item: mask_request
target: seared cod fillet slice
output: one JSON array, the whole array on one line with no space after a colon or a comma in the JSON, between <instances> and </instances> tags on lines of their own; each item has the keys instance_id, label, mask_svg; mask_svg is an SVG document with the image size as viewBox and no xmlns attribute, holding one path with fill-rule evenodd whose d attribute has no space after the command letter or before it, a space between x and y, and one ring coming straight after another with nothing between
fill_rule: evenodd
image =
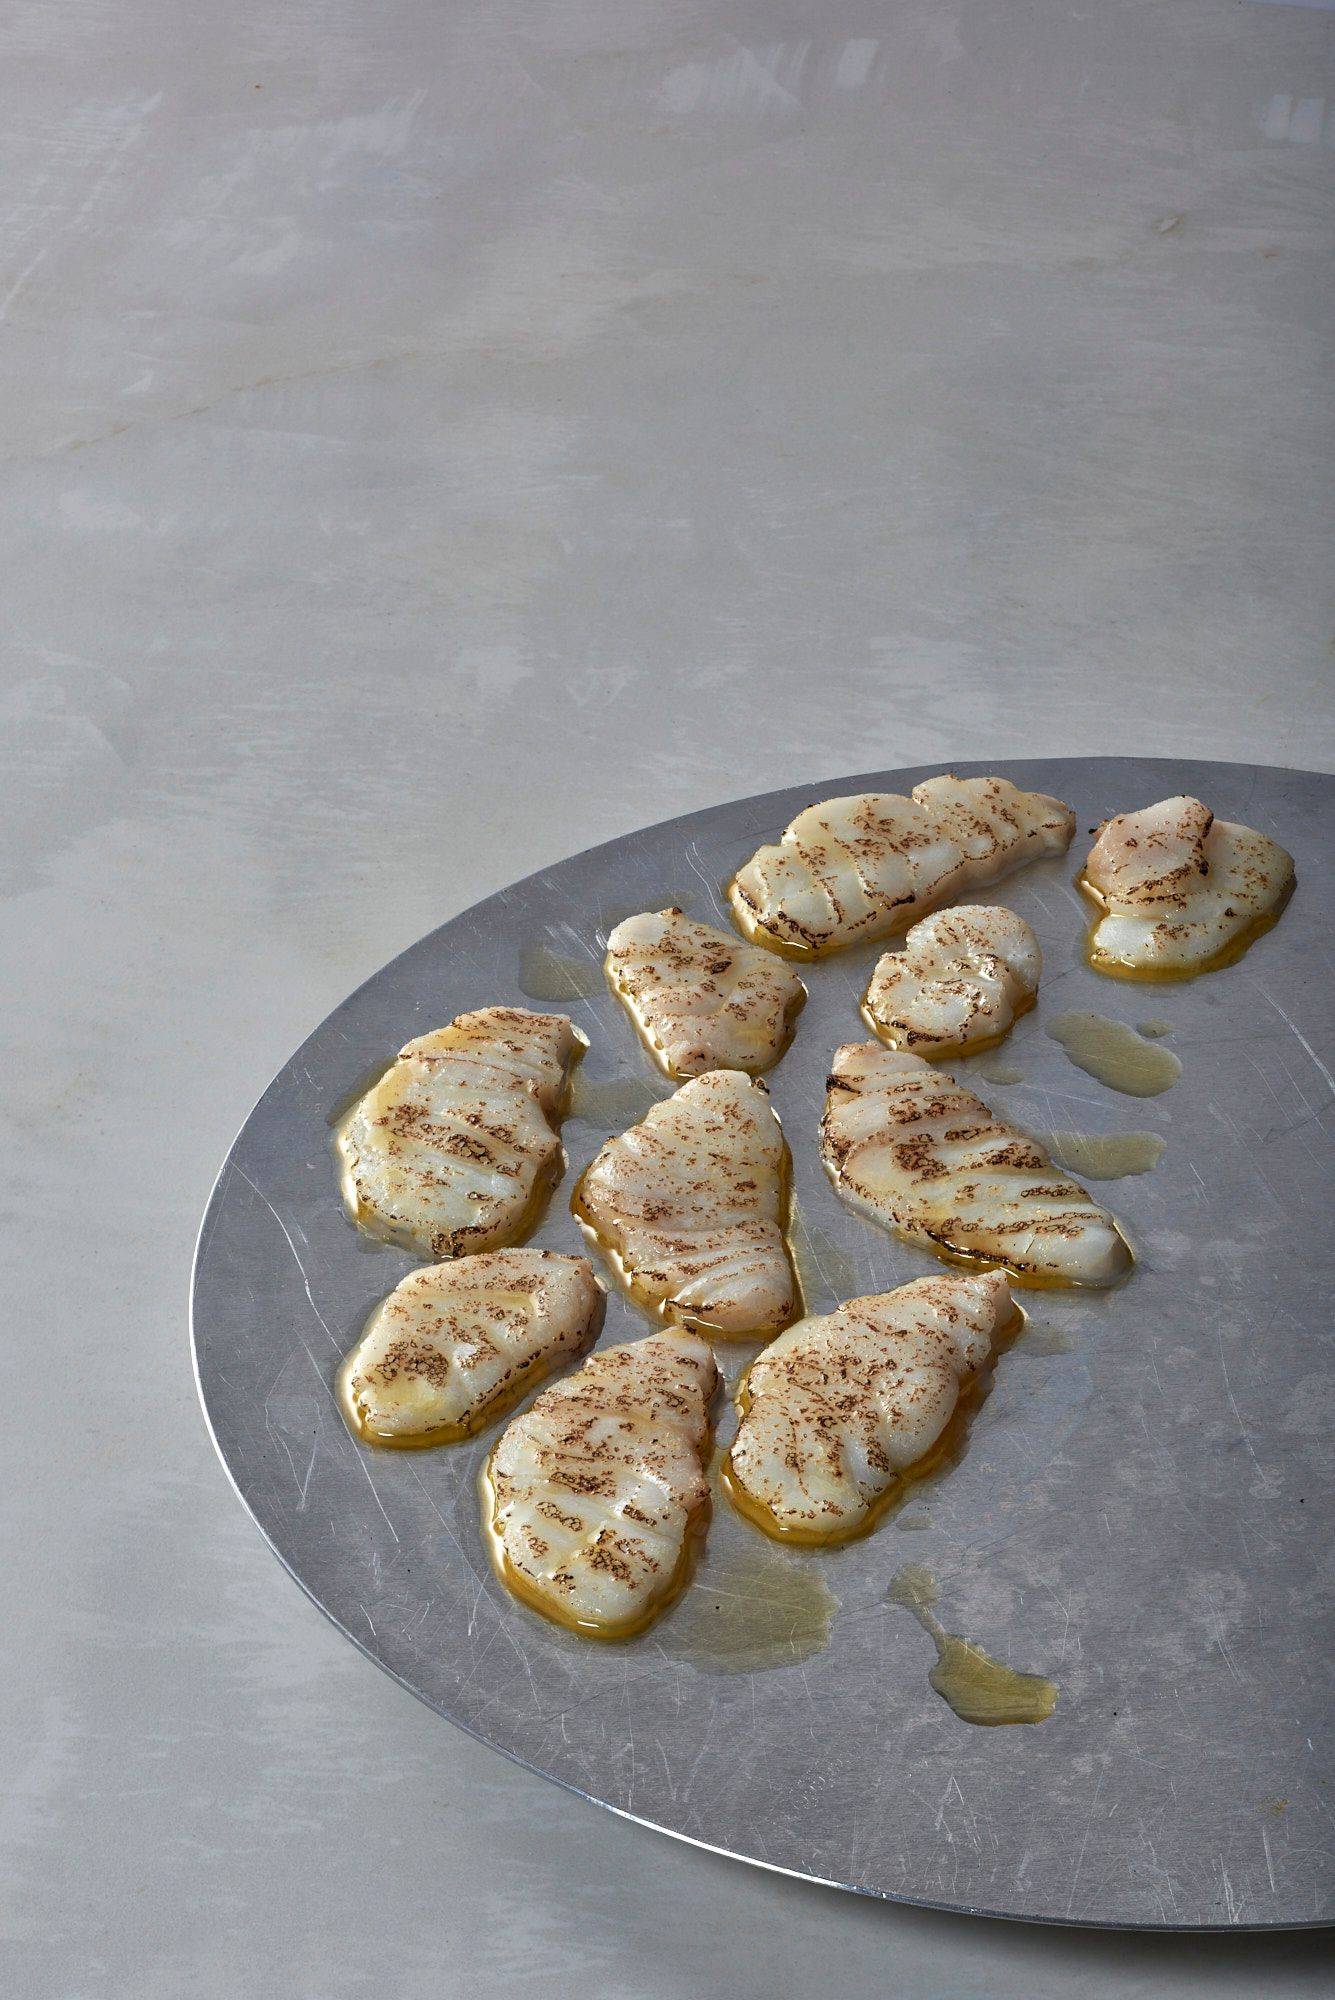
<instances>
[{"instance_id":1,"label":"seared cod fillet slice","mask_svg":"<svg viewBox=\"0 0 1335 2000\"><path fill-rule=\"evenodd\" d=\"M734 1068L756 1075L774 1064L787 1045L793 1022L807 995L799 977L773 955L689 918L676 907L630 917L615 927L608 940L606 971L614 989L623 1001L648 1049L673 1078L686 1078L717 1068Z\"/></svg>"},{"instance_id":2,"label":"seared cod fillet slice","mask_svg":"<svg viewBox=\"0 0 1335 2000\"><path fill-rule=\"evenodd\" d=\"M1181 794L1138 812L1119 815L1103 823L1082 875L1081 884L1104 913L1092 928L1089 953L1094 968L1134 977L1187 977L1231 960L1277 916L1294 883L1293 857L1265 834L1241 825L1217 820L1199 800Z\"/></svg>"},{"instance_id":3,"label":"seared cod fillet slice","mask_svg":"<svg viewBox=\"0 0 1335 2000\"><path fill-rule=\"evenodd\" d=\"M739 1509L776 1537L816 1543L844 1540L869 1526L880 1503L894 1492L902 1474L922 1461L944 1433L964 1388L988 1361L996 1337L1017 1317L1006 1277L997 1273L928 1276L887 1293L850 1300L829 1315L801 1320L762 1351L745 1376L742 1420L729 1455L724 1482Z\"/></svg>"},{"instance_id":4,"label":"seared cod fillet slice","mask_svg":"<svg viewBox=\"0 0 1335 2000\"><path fill-rule=\"evenodd\" d=\"M1053 1166L1038 1143L1001 1121L973 1094L921 1057L868 1043L844 1045L834 1057L821 1133L821 1154L840 1194L855 1210L940 1254L1000 1265L1021 1282L1101 1287L1114 1283L1131 1267L1131 1254L1115 1220L1078 1183Z\"/></svg>"},{"instance_id":5,"label":"seared cod fillet slice","mask_svg":"<svg viewBox=\"0 0 1335 2000\"><path fill-rule=\"evenodd\" d=\"M711 1402L720 1381L711 1352L702 1338L665 1331L633 1343L596 1351L577 1373L549 1387L503 1431L483 1475L484 1520L498 1576L516 1595L554 1621L606 1639L627 1636L647 1626L686 1581L693 1539L707 1517L709 1490L705 1469Z\"/></svg>"},{"instance_id":6,"label":"seared cod fillet slice","mask_svg":"<svg viewBox=\"0 0 1335 2000\"><path fill-rule=\"evenodd\" d=\"M563 1155L556 1128L571 1070L584 1048L567 1017L494 1006L460 1015L451 1025L409 1042L381 1078L342 1121L337 1136L345 1202L353 1219L369 1232L426 1257L447 1258L497 1247L520 1236L562 1171Z\"/></svg>"},{"instance_id":7,"label":"seared cod fillet slice","mask_svg":"<svg viewBox=\"0 0 1335 2000\"><path fill-rule=\"evenodd\" d=\"M728 894L739 927L748 938L798 957L813 957L905 929L914 919L971 888L988 883L1043 854L1065 852L1074 831L1074 816L1065 804L1041 794L1021 791L1001 777L959 778L948 774L918 784L909 798L895 794L852 795L812 805L796 816L777 845L763 846L731 881Z\"/></svg>"},{"instance_id":8,"label":"seared cod fillet slice","mask_svg":"<svg viewBox=\"0 0 1335 2000\"><path fill-rule=\"evenodd\" d=\"M643 1122L607 1142L583 1175L573 1196L574 1213L589 1227L636 1298L670 1321L735 1337L765 1337L789 1323L795 1310L796 1285L783 1234L787 1200L788 1151L764 1084L736 1070L717 1070L695 1079L649 1110Z\"/></svg>"},{"instance_id":9,"label":"seared cod fillet slice","mask_svg":"<svg viewBox=\"0 0 1335 2000\"><path fill-rule=\"evenodd\" d=\"M881 1038L893 1047L932 1056L971 1049L1000 1040L1035 998L1041 971L1041 951L1031 927L1016 914L1002 907L960 905L924 918L907 933L902 950L887 953L877 962L864 1001L864 1014Z\"/></svg>"},{"instance_id":10,"label":"seared cod fillet slice","mask_svg":"<svg viewBox=\"0 0 1335 2000\"><path fill-rule=\"evenodd\" d=\"M566 1358L582 1353L598 1337L606 1300L587 1259L533 1248L510 1248L411 1271L374 1312L341 1374L342 1405L351 1427L367 1441L412 1446L451 1442L471 1435Z\"/></svg>"}]
</instances>

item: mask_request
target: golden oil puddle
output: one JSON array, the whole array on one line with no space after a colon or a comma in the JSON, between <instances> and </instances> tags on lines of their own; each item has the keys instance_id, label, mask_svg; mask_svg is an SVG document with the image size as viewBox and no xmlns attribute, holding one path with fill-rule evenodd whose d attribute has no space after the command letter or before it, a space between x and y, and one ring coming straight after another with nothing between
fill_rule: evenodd
<instances>
[{"instance_id":1,"label":"golden oil puddle","mask_svg":"<svg viewBox=\"0 0 1335 2000\"><path fill-rule=\"evenodd\" d=\"M1140 1036L1126 1024L1092 1012L1073 1011L1056 1016L1047 1026L1047 1034L1061 1045L1074 1065L1111 1088L1138 1097L1158 1095L1170 1088L1182 1073L1182 1066L1175 1054Z\"/></svg>"},{"instance_id":2,"label":"golden oil puddle","mask_svg":"<svg viewBox=\"0 0 1335 2000\"><path fill-rule=\"evenodd\" d=\"M601 987L602 979L600 967L588 961L559 954L545 943L535 943L523 947L520 959L519 984L522 992L530 998L551 1002L567 1001L590 997Z\"/></svg>"},{"instance_id":3,"label":"golden oil puddle","mask_svg":"<svg viewBox=\"0 0 1335 2000\"><path fill-rule=\"evenodd\" d=\"M1029 1322L1016 1346L1027 1355L1039 1357L1053 1356L1074 1351L1076 1344L1071 1335L1062 1328L1046 1324Z\"/></svg>"},{"instance_id":4,"label":"golden oil puddle","mask_svg":"<svg viewBox=\"0 0 1335 2000\"><path fill-rule=\"evenodd\" d=\"M1016 1085L1024 1081L1024 1072L1013 1065L1000 1060L993 1055L985 1055L974 1064L972 1072L987 1082L1004 1086Z\"/></svg>"},{"instance_id":5,"label":"golden oil puddle","mask_svg":"<svg viewBox=\"0 0 1335 2000\"><path fill-rule=\"evenodd\" d=\"M575 1075L568 1114L570 1118L609 1132L617 1132L641 1121L654 1104L664 1100L669 1092L642 1078L621 1078L599 1079L586 1076L581 1069Z\"/></svg>"},{"instance_id":6,"label":"golden oil puddle","mask_svg":"<svg viewBox=\"0 0 1335 2000\"><path fill-rule=\"evenodd\" d=\"M939 1597L935 1580L924 1566L912 1563L899 1570L886 1591L890 1601L909 1610L935 1642L938 1660L928 1675L929 1683L961 1720L981 1727L1040 1723L1053 1715L1059 1692L1055 1684L1043 1676L1020 1672L999 1662L973 1642L946 1632L933 1612Z\"/></svg>"},{"instance_id":7,"label":"golden oil puddle","mask_svg":"<svg viewBox=\"0 0 1335 2000\"><path fill-rule=\"evenodd\" d=\"M1141 1174L1154 1169L1163 1153L1166 1143L1159 1135L1145 1131L1099 1134L1062 1131L1047 1133L1044 1142L1053 1159L1068 1172L1084 1180L1106 1180Z\"/></svg>"},{"instance_id":8,"label":"golden oil puddle","mask_svg":"<svg viewBox=\"0 0 1335 2000\"><path fill-rule=\"evenodd\" d=\"M795 1200L792 1205L790 1244L804 1300L829 1295L841 1303L862 1294L863 1284L855 1258L828 1232L808 1220Z\"/></svg>"},{"instance_id":9,"label":"golden oil puddle","mask_svg":"<svg viewBox=\"0 0 1335 2000\"><path fill-rule=\"evenodd\" d=\"M773 1336L753 1336L746 1338L735 1338L719 1344L714 1351L715 1364L721 1377L725 1396L731 1401L742 1387L750 1367ZM714 1471L720 1467L726 1454L720 1447Z\"/></svg>"},{"instance_id":10,"label":"golden oil puddle","mask_svg":"<svg viewBox=\"0 0 1335 2000\"><path fill-rule=\"evenodd\" d=\"M662 1639L666 1650L707 1674L726 1674L762 1671L808 1660L826 1646L839 1605L815 1562L758 1543L711 1558L685 1595Z\"/></svg>"},{"instance_id":11,"label":"golden oil puddle","mask_svg":"<svg viewBox=\"0 0 1335 2000\"><path fill-rule=\"evenodd\" d=\"M1172 1023L1162 1019L1150 1019L1137 1024L1136 1032L1146 1039L1157 1039L1172 1033Z\"/></svg>"}]
</instances>

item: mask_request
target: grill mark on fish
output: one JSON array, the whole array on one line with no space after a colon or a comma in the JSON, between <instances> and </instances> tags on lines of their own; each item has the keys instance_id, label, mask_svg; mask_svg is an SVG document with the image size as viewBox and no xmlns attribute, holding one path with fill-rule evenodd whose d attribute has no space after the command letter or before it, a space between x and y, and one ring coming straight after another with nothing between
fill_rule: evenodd
<instances>
[{"instance_id":1,"label":"grill mark on fish","mask_svg":"<svg viewBox=\"0 0 1335 2000\"><path fill-rule=\"evenodd\" d=\"M665 1073L679 1080L718 1068L736 1068L755 1075L773 1065L787 1045L806 994L800 979L771 954L687 918L676 906L624 919L609 936L606 960L608 981L627 1009L646 1048Z\"/></svg>"},{"instance_id":2,"label":"grill mark on fish","mask_svg":"<svg viewBox=\"0 0 1335 2000\"><path fill-rule=\"evenodd\" d=\"M666 1332L595 1353L578 1373L546 1389L504 1432L489 1459L482 1478L483 1516L494 1566L505 1586L542 1615L594 1638L622 1639L645 1629L683 1587L708 1516L709 1409L720 1379L707 1344L694 1335Z\"/></svg>"},{"instance_id":3,"label":"grill mark on fish","mask_svg":"<svg viewBox=\"0 0 1335 2000\"><path fill-rule=\"evenodd\" d=\"M1023 793L1001 778L960 779L948 774L917 785L909 798L894 794L851 795L810 806L796 816L777 844L760 848L729 885L729 898L742 933L773 950L809 958L893 932L972 886L993 880L1041 854L1065 851L1074 831L1074 815L1060 802L1036 793Z\"/></svg>"},{"instance_id":4,"label":"grill mark on fish","mask_svg":"<svg viewBox=\"0 0 1335 2000\"><path fill-rule=\"evenodd\" d=\"M1280 916L1296 883L1292 857L1268 836L1246 826L1217 819L1201 801L1182 794L1136 812L1118 815L1102 823L1078 884L1098 911L1086 945L1091 966L1113 976L1142 979L1191 978L1235 962Z\"/></svg>"},{"instance_id":5,"label":"grill mark on fish","mask_svg":"<svg viewBox=\"0 0 1335 2000\"><path fill-rule=\"evenodd\" d=\"M345 1204L359 1227L421 1255L447 1259L515 1241L532 1222L565 1165L557 1130L571 1072L584 1046L567 1017L495 1006L459 1016L451 1025L409 1042L375 1084L342 1118L335 1134Z\"/></svg>"},{"instance_id":6,"label":"grill mark on fish","mask_svg":"<svg viewBox=\"0 0 1335 2000\"><path fill-rule=\"evenodd\" d=\"M792 1320L798 1291L784 1236L788 1196L788 1153L764 1083L735 1070L716 1070L685 1084L674 1096L651 1108L643 1122L605 1144L576 1187L571 1205L636 1300L669 1321L737 1338L772 1333Z\"/></svg>"},{"instance_id":7,"label":"grill mark on fish","mask_svg":"<svg viewBox=\"0 0 1335 2000\"><path fill-rule=\"evenodd\" d=\"M883 1294L851 1300L831 1314L804 1320L774 1341L752 1364L737 1395L742 1418L725 1467L724 1488L741 1511L776 1538L814 1544L836 1543L867 1531L907 1482L935 1466L935 1454L971 1385L978 1385L998 1342L1017 1329L1020 1321L1004 1274L994 1271L974 1277L940 1274Z\"/></svg>"},{"instance_id":8,"label":"grill mark on fish","mask_svg":"<svg viewBox=\"0 0 1335 2000\"><path fill-rule=\"evenodd\" d=\"M835 1057L821 1133L821 1155L840 1194L860 1213L955 1260L1002 1266L1020 1282L1106 1287L1130 1270L1131 1254L1116 1221L1077 1182L1061 1173L1035 1141L1005 1124L965 1088L918 1056L867 1044L846 1044Z\"/></svg>"}]
</instances>

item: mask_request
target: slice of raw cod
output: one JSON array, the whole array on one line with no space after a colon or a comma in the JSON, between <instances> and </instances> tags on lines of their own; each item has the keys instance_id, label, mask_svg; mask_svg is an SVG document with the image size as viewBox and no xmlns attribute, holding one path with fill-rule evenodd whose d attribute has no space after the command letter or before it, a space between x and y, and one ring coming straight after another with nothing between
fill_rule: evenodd
<instances>
[{"instance_id":1,"label":"slice of raw cod","mask_svg":"<svg viewBox=\"0 0 1335 2000\"><path fill-rule=\"evenodd\" d=\"M931 1275L889 1292L848 1301L831 1314L802 1320L771 1343L752 1364L744 1380L741 1422L727 1461L725 1486L740 1509L773 1536L814 1543L836 1542L863 1531L909 1471L933 1451L955 1412L962 1391L988 1362L995 1341L1018 1317L1003 1273Z\"/></svg>"},{"instance_id":2,"label":"slice of raw cod","mask_svg":"<svg viewBox=\"0 0 1335 2000\"><path fill-rule=\"evenodd\" d=\"M1003 1122L946 1072L917 1056L866 1043L845 1045L834 1054L821 1130L821 1155L839 1193L857 1212L942 1255L1001 1266L1022 1283L1107 1287L1129 1271L1132 1255L1113 1215L1095 1203L1084 1188L1054 1166L1036 1141Z\"/></svg>"},{"instance_id":3,"label":"slice of raw cod","mask_svg":"<svg viewBox=\"0 0 1335 2000\"><path fill-rule=\"evenodd\" d=\"M900 951L886 952L876 964L864 1001L864 1016L888 1045L931 1056L957 1051L964 1052L999 1041L1035 998L1041 971L1041 951L1030 925L1005 907L961 905L928 916L911 928Z\"/></svg>"},{"instance_id":4,"label":"slice of raw cod","mask_svg":"<svg viewBox=\"0 0 1335 2000\"><path fill-rule=\"evenodd\" d=\"M708 1345L696 1335L664 1331L632 1343L596 1351L577 1373L549 1387L507 1426L490 1457L482 1478L483 1518L496 1571L508 1588L547 1617L597 1638L627 1637L650 1623L685 1583L694 1544L708 1516L709 1490L705 1467L710 1435L709 1408L720 1378Z\"/></svg>"},{"instance_id":5,"label":"slice of raw cod","mask_svg":"<svg viewBox=\"0 0 1335 2000\"><path fill-rule=\"evenodd\" d=\"M671 1097L653 1106L642 1122L604 1144L576 1187L571 1206L607 1255L634 1298L669 1321L734 1337L763 1337L788 1324L795 1310L796 1284L784 1237L788 1182L788 1151L764 1083L736 1070L714 1070L687 1083Z\"/></svg>"},{"instance_id":6,"label":"slice of raw cod","mask_svg":"<svg viewBox=\"0 0 1335 2000\"><path fill-rule=\"evenodd\" d=\"M415 1446L450 1442L473 1434L562 1361L588 1349L604 1321L605 1297L586 1258L531 1248L512 1248L483 1253L410 1272L372 1314L341 1375L342 1406L352 1429L370 1442Z\"/></svg>"},{"instance_id":7,"label":"slice of raw cod","mask_svg":"<svg viewBox=\"0 0 1335 2000\"><path fill-rule=\"evenodd\" d=\"M1074 815L1064 804L1043 794L1020 791L1003 777L961 778L948 774L918 784L909 798L896 794L851 795L809 806L792 821L777 845L762 846L733 879L728 892L736 919L746 937L799 957L813 957L905 929L919 916L1040 856L1066 851L1074 831Z\"/></svg>"},{"instance_id":8,"label":"slice of raw cod","mask_svg":"<svg viewBox=\"0 0 1335 2000\"><path fill-rule=\"evenodd\" d=\"M1229 961L1278 914L1295 881L1292 857L1267 835L1242 825L1215 819L1207 806L1187 795L1178 795L1136 812L1116 816L1103 823L1080 880L1102 912L1090 935L1089 954L1094 968L1143 977L1187 977Z\"/></svg>"},{"instance_id":9,"label":"slice of raw cod","mask_svg":"<svg viewBox=\"0 0 1335 2000\"><path fill-rule=\"evenodd\" d=\"M532 1222L564 1166L557 1128L571 1072L585 1046L566 1016L498 1006L460 1015L450 1025L411 1041L340 1123L337 1138L345 1203L354 1220L368 1232L424 1256L454 1257L514 1242Z\"/></svg>"},{"instance_id":10,"label":"slice of raw cod","mask_svg":"<svg viewBox=\"0 0 1335 2000\"><path fill-rule=\"evenodd\" d=\"M671 1077L686 1078L717 1068L735 1068L755 1075L773 1065L787 1045L795 1018L807 995L800 978L774 955L686 917L679 908L627 917L609 935L606 959L608 978L629 1012L646 1047Z\"/></svg>"}]
</instances>

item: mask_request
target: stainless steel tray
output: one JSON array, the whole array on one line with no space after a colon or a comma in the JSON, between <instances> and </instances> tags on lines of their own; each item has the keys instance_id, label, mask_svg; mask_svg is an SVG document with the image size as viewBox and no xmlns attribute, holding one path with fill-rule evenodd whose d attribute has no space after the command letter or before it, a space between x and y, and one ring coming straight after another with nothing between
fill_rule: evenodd
<instances>
[{"instance_id":1,"label":"stainless steel tray","mask_svg":"<svg viewBox=\"0 0 1335 2000\"><path fill-rule=\"evenodd\" d=\"M630 1112L605 1083L640 1079L663 1094L623 1012L596 977L585 996L557 1003L538 946L596 972L606 931L622 914L671 902L726 923L719 885L810 797L911 786L926 770L869 773L724 805L607 844L539 873L445 924L357 990L298 1050L249 1117L223 1168L202 1225L194 1276L193 1335L201 1396L219 1452L241 1498L289 1571L354 1643L436 1709L514 1758L630 1818L763 1865L883 1897L1017 1918L1171 1928L1314 1924L1333 1913L1328 1747L1330 1559L1330 819L1335 780L1301 772L1167 761L1078 759L1006 764L1016 782L1067 798L1080 815L1072 856L1025 870L991 891L1035 925L1047 960L1040 1001L1000 1053L1024 1081L975 1081L982 1095L1032 1131L1153 1129L1168 1143L1154 1172L1102 1184L1141 1258L1132 1284L1106 1297L1027 1293L1034 1329L1002 1361L961 1463L865 1540L823 1555L778 1551L720 1502L696 1584L652 1633L619 1648L580 1643L515 1604L495 1582L479 1537L474 1478L492 1437L429 1453L371 1453L348 1436L331 1393L336 1363L409 1258L362 1241L339 1212L328 1121L366 1072L415 1034L489 1001L563 1004L589 1037L585 1115L564 1127L570 1170L536 1241L580 1248L566 1202L575 1173ZM1282 922L1235 967L1192 984L1146 988L1097 978L1079 958L1085 915L1071 883L1096 820L1183 789L1276 836L1296 854L1300 886ZM808 968L809 999L794 1045L770 1080L793 1149L810 1305L892 1286L935 1268L932 1260L849 1216L826 1185L813 1144L830 1050L863 1034L856 1007L874 949ZM932 1643L885 1591L909 1560L936 1573L944 1627L1060 1684L1057 1714L1042 1726L982 1729L960 1722L928 1685ZM1077 1006L1129 1021L1167 1019L1184 1075L1165 1096L1118 1095L1074 1068L1043 1024ZM643 1330L635 1309L613 1296L604 1341Z\"/></svg>"}]
</instances>

